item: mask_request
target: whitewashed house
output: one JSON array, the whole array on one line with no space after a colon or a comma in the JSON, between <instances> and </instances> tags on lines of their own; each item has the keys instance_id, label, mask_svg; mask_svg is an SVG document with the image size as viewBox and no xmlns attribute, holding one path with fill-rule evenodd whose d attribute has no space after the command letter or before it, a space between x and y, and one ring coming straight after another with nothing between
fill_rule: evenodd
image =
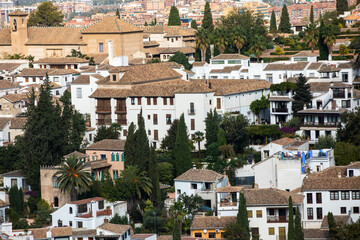
<instances>
[{"instance_id":1,"label":"whitewashed house","mask_svg":"<svg viewBox=\"0 0 360 240\"><path fill-rule=\"evenodd\" d=\"M277 153L281 151L285 151L285 149L290 148L291 148L291 150L295 152L300 151L300 152L309 150L309 143L306 141L299 141L295 139L286 137L272 141L260 149L261 153L261 158L262 160Z\"/></svg>"},{"instance_id":2,"label":"whitewashed house","mask_svg":"<svg viewBox=\"0 0 360 240\"><path fill-rule=\"evenodd\" d=\"M9 189L14 186L18 186L17 187L22 189L25 193L26 192L31 190L31 187L27 184L26 179L23 175L20 169L6 173L5 173L1 176L3 176L4 188L8 188Z\"/></svg>"}]
</instances>

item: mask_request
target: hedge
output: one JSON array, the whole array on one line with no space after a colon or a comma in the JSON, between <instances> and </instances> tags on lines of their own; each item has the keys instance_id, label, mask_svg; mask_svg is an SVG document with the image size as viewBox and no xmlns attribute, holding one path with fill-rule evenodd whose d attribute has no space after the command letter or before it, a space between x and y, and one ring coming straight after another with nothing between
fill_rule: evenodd
<instances>
[{"instance_id":1,"label":"hedge","mask_svg":"<svg viewBox=\"0 0 360 240\"><path fill-rule=\"evenodd\" d=\"M351 56L334 56L333 55L332 60L345 60L354 59L354 56L350 55Z\"/></svg>"},{"instance_id":2,"label":"hedge","mask_svg":"<svg viewBox=\"0 0 360 240\"><path fill-rule=\"evenodd\" d=\"M298 51L294 51L290 52L284 52L284 54L278 54L281 55L293 55L299 53ZM279 55L274 52L271 52L270 55Z\"/></svg>"}]
</instances>

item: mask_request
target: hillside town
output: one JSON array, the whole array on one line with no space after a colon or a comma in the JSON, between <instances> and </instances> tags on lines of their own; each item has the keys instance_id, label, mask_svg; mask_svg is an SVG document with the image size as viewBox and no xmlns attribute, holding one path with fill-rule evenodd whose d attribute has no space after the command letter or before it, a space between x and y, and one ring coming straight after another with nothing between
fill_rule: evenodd
<instances>
[{"instance_id":1,"label":"hillside town","mask_svg":"<svg viewBox=\"0 0 360 240\"><path fill-rule=\"evenodd\" d=\"M147 0L131 1L103 0L53 1L7 0L0 3L0 238L10 240L188 240L213 239L246 240L355 240L360 238L360 3L352 0L321 1L260 1Z\"/></svg>"}]
</instances>

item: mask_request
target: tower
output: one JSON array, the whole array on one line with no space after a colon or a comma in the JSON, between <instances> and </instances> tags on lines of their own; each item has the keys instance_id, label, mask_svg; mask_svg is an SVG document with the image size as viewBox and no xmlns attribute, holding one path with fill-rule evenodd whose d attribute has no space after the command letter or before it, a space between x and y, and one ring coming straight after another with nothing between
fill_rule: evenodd
<instances>
[{"instance_id":1,"label":"tower","mask_svg":"<svg viewBox=\"0 0 360 240\"><path fill-rule=\"evenodd\" d=\"M19 54L27 55L27 50L25 46L25 42L26 42L28 38L27 31L27 18L28 14L19 10L17 10L9 14L10 21L11 41L11 47L12 51L11 54L16 54L21 53Z\"/></svg>"}]
</instances>

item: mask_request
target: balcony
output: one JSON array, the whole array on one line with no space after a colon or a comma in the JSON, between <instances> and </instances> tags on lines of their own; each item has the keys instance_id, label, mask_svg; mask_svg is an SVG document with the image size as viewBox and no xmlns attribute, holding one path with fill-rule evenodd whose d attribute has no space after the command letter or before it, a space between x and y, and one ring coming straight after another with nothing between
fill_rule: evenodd
<instances>
[{"instance_id":1,"label":"balcony","mask_svg":"<svg viewBox=\"0 0 360 240\"><path fill-rule=\"evenodd\" d=\"M337 122L328 122L324 123L314 122L306 122L300 125L303 127L336 127L341 123Z\"/></svg>"},{"instance_id":2,"label":"balcony","mask_svg":"<svg viewBox=\"0 0 360 240\"><path fill-rule=\"evenodd\" d=\"M110 125L112 121L110 120L112 119L97 119L97 125Z\"/></svg>"},{"instance_id":3,"label":"balcony","mask_svg":"<svg viewBox=\"0 0 360 240\"><path fill-rule=\"evenodd\" d=\"M272 112L283 113L288 113L288 108L274 108L273 107Z\"/></svg>"},{"instance_id":4,"label":"balcony","mask_svg":"<svg viewBox=\"0 0 360 240\"><path fill-rule=\"evenodd\" d=\"M288 217L286 216L267 216L267 223L284 223L288 222Z\"/></svg>"},{"instance_id":5,"label":"balcony","mask_svg":"<svg viewBox=\"0 0 360 240\"><path fill-rule=\"evenodd\" d=\"M339 98L345 98L345 93L334 93L333 96L334 99Z\"/></svg>"},{"instance_id":6,"label":"balcony","mask_svg":"<svg viewBox=\"0 0 360 240\"><path fill-rule=\"evenodd\" d=\"M117 123L121 125L127 125L127 119L117 119Z\"/></svg>"},{"instance_id":7,"label":"balcony","mask_svg":"<svg viewBox=\"0 0 360 240\"><path fill-rule=\"evenodd\" d=\"M236 207L237 206L237 202L221 202L220 205L220 207Z\"/></svg>"},{"instance_id":8,"label":"balcony","mask_svg":"<svg viewBox=\"0 0 360 240\"><path fill-rule=\"evenodd\" d=\"M96 113L111 113L111 109L110 108L96 107Z\"/></svg>"},{"instance_id":9,"label":"balcony","mask_svg":"<svg viewBox=\"0 0 360 240\"><path fill-rule=\"evenodd\" d=\"M195 109L191 108L188 110L188 115L195 115L196 114Z\"/></svg>"}]
</instances>

